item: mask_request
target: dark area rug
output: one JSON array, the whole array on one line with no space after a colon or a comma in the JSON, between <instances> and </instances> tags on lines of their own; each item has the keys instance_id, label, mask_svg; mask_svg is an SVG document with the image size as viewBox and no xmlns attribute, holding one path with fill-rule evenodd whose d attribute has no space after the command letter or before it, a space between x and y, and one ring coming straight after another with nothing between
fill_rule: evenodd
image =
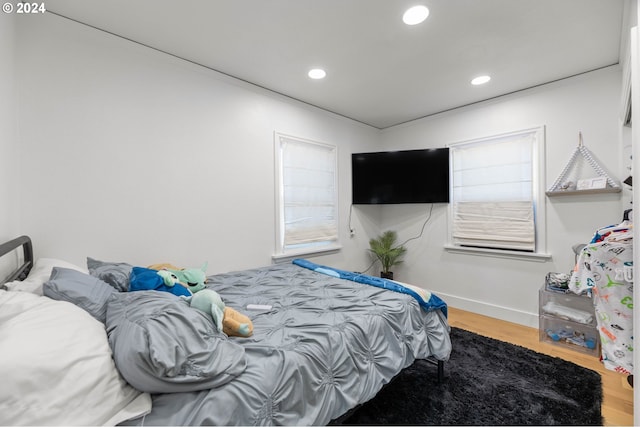
<instances>
[{"instance_id":1,"label":"dark area rug","mask_svg":"<svg viewBox=\"0 0 640 427\"><path fill-rule=\"evenodd\" d=\"M417 361L401 373L372 400L363 405L341 423L348 425L537 425L602 425L601 409L602 393L601 377L598 373L569 362L504 342L485 337L453 327L451 333L453 348L450 359L445 366L445 380L438 384L436 376L436 367L424 361Z\"/></svg>"}]
</instances>

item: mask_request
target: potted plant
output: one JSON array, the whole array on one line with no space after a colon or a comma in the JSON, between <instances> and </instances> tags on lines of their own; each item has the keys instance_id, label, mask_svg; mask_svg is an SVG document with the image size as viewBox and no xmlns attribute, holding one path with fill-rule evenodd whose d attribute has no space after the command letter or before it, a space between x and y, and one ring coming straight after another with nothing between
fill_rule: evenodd
<instances>
[{"instance_id":1,"label":"potted plant","mask_svg":"<svg viewBox=\"0 0 640 427\"><path fill-rule=\"evenodd\" d=\"M390 268L402 262L401 257L405 254L406 249L403 245L395 246L397 235L396 231L390 230L383 233L376 238L370 239L369 243L370 247L369 251L380 261L382 268L380 275L380 277L393 280L393 273Z\"/></svg>"}]
</instances>

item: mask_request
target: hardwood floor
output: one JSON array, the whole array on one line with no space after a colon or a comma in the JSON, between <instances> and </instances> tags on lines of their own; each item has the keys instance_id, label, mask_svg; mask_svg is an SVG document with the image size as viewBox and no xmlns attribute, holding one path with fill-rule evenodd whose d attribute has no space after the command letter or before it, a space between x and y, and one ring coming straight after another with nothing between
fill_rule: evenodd
<instances>
[{"instance_id":1,"label":"hardwood floor","mask_svg":"<svg viewBox=\"0 0 640 427\"><path fill-rule=\"evenodd\" d=\"M449 307L449 324L453 326L531 349L535 351L564 359L597 372L601 374L603 387L603 402L601 408L605 426L633 426L633 389L629 386L626 376L606 369L597 357L581 353L570 349L539 341L538 329L496 319Z\"/></svg>"}]
</instances>

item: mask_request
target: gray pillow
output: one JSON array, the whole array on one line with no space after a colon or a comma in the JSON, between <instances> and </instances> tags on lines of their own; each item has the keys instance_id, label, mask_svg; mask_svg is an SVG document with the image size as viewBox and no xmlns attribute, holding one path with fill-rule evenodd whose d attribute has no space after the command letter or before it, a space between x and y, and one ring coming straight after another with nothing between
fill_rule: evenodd
<instances>
[{"instance_id":1,"label":"gray pillow","mask_svg":"<svg viewBox=\"0 0 640 427\"><path fill-rule=\"evenodd\" d=\"M51 299L66 301L72 303L85 310L102 323L106 323L106 314L107 302L111 295L116 292L115 289L100 279L76 270L59 267L54 267L49 280L43 284L43 294Z\"/></svg>"},{"instance_id":2,"label":"gray pillow","mask_svg":"<svg viewBox=\"0 0 640 427\"><path fill-rule=\"evenodd\" d=\"M120 292L125 292L129 290L129 278L131 270L133 266L129 264L121 262L106 262L87 257L87 267L91 275L99 278Z\"/></svg>"}]
</instances>

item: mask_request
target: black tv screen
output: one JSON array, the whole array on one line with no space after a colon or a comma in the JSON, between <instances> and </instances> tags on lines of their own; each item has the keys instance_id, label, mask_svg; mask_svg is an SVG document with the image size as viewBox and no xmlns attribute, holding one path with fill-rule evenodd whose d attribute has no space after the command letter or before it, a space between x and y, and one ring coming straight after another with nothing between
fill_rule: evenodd
<instances>
[{"instance_id":1,"label":"black tv screen","mask_svg":"<svg viewBox=\"0 0 640 427\"><path fill-rule=\"evenodd\" d=\"M392 204L415 203L449 203L449 148L444 148L362 153L352 153L352 204Z\"/></svg>"}]
</instances>

